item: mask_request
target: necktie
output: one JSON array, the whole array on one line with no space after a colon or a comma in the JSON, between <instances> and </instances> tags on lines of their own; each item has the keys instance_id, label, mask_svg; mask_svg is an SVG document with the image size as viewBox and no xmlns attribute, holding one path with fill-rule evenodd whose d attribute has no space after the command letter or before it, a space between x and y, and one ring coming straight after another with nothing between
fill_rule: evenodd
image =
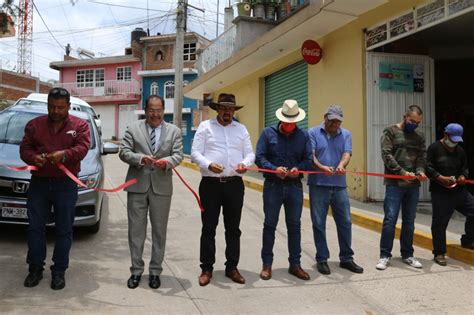
<instances>
[{"instance_id":1,"label":"necktie","mask_svg":"<svg viewBox=\"0 0 474 315\"><path fill-rule=\"evenodd\" d=\"M153 152L155 152L156 142L156 134L155 130L157 129L153 128L152 129L150 136L152 151Z\"/></svg>"}]
</instances>

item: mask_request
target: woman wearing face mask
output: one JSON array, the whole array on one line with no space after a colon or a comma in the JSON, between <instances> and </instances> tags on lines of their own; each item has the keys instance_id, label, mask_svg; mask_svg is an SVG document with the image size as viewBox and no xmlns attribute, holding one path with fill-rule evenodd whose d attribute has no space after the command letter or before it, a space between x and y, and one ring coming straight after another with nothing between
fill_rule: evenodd
<instances>
[{"instance_id":1,"label":"woman wearing face mask","mask_svg":"<svg viewBox=\"0 0 474 315\"><path fill-rule=\"evenodd\" d=\"M441 140L430 145L427 152L427 173L430 179L430 187L433 211L432 224L431 228L432 233L434 261L438 264L444 266L447 264L445 257L446 249L446 228L455 209L467 217L465 228L465 233L461 239L463 247L471 248L474 241L474 198L468 191L465 186L465 181L468 176L468 162L466 154L463 148L457 144L462 141L463 127L456 123L452 123L446 126L444 136Z\"/></svg>"}]
</instances>

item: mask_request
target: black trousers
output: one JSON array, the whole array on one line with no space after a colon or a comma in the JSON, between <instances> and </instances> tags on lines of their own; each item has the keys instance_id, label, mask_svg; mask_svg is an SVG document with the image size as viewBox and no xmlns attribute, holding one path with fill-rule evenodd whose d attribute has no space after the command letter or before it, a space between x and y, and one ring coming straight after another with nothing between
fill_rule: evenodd
<instances>
[{"instance_id":1,"label":"black trousers","mask_svg":"<svg viewBox=\"0 0 474 315\"><path fill-rule=\"evenodd\" d=\"M224 182L220 182L214 178L203 177L200 183L199 192L201 202L205 211L201 214L202 224L202 229L200 243L200 266L203 271L212 271L215 260L215 255L216 251L215 240L216 230L219 220L220 211L222 206L225 231L226 251L225 249L226 261L226 271L230 271L236 269L239 261L240 253L240 240L241 232L239 228L243 203L244 193L244 184L240 177Z\"/></svg>"},{"instance_id":2,"label":"black trousers","mask_svg":"<svg viewBox=\"0 0 474 315\"><path fill-rule=\"evenodd\" d=\"M462 242L474 242L474 196L469 193L467 189L463 188L445 192L432 192L431 196L432 200L433 212L432 223L431 227L433 243L433 255L446 254L446 230L450 219L455 209L466 216L465 233L462 237Z\"/></svg>"}]
</instances>

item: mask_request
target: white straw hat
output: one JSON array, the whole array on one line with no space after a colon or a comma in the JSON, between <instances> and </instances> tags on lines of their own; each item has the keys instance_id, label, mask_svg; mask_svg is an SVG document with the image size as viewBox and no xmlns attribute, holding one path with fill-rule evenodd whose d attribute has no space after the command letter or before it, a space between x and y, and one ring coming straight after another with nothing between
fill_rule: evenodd
<instances>
[{"instance_id":1,"label":"white straw hat","mask_svg":"<svg viewBox=\"0 0 474 315\"><path fill-rule=\"evenodd\" d=\"M295 123L301 121L306 117L306 113L303 109L299 108L298 104L296 100L285 100L281 108L276 111L276 116L280 121L290 123Z\"/></svg>"}]
</instances>

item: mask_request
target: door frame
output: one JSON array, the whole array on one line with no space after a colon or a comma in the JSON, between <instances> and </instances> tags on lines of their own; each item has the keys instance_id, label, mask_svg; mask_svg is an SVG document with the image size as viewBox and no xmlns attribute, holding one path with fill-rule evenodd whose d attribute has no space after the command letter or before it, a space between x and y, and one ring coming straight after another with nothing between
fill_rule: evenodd
<instances>
[{"instance_id":1,"label":"door frame","mask_svg":"<svg viewBox=\"0 0 474 315\"><path fill-rule=\"evenodd\" d=\"M424 109L423 117L428 117L431 125L429 131L425 132L426 144L427 148L432 142L436 141L435 136L436 121L435 112L435 86L434 59L428 56L422 55L388 53L370 52L366 52L366 130L367 152L366 167L367 171L380 172L384 172L383 168L377 170L374 158L381 159L380 152L375 152L377 145L371 137L374 136L369 131L374 129L375 118L372 109L376 106L374 94L375 89L379 89L378 82L378 76L374 77L371 65L374 58L386 57L390 57L394 58L401 57L416 59L428 64L430 72L425 69L424 84L429 87L428 96L428 104L422 104L428 106L428 110ZM382 200L377 190L382 182L381 178L369 178L367 180L367 200ZM431 198L428 189L429 182L422 183L422 189L420 192L420 201L429 201ZM405 108L410 105L412 104L405 104ZM402 119L400 115L397 119ZM393 121L394 124L399 121Z\"/></svg>"}]
</instances>

